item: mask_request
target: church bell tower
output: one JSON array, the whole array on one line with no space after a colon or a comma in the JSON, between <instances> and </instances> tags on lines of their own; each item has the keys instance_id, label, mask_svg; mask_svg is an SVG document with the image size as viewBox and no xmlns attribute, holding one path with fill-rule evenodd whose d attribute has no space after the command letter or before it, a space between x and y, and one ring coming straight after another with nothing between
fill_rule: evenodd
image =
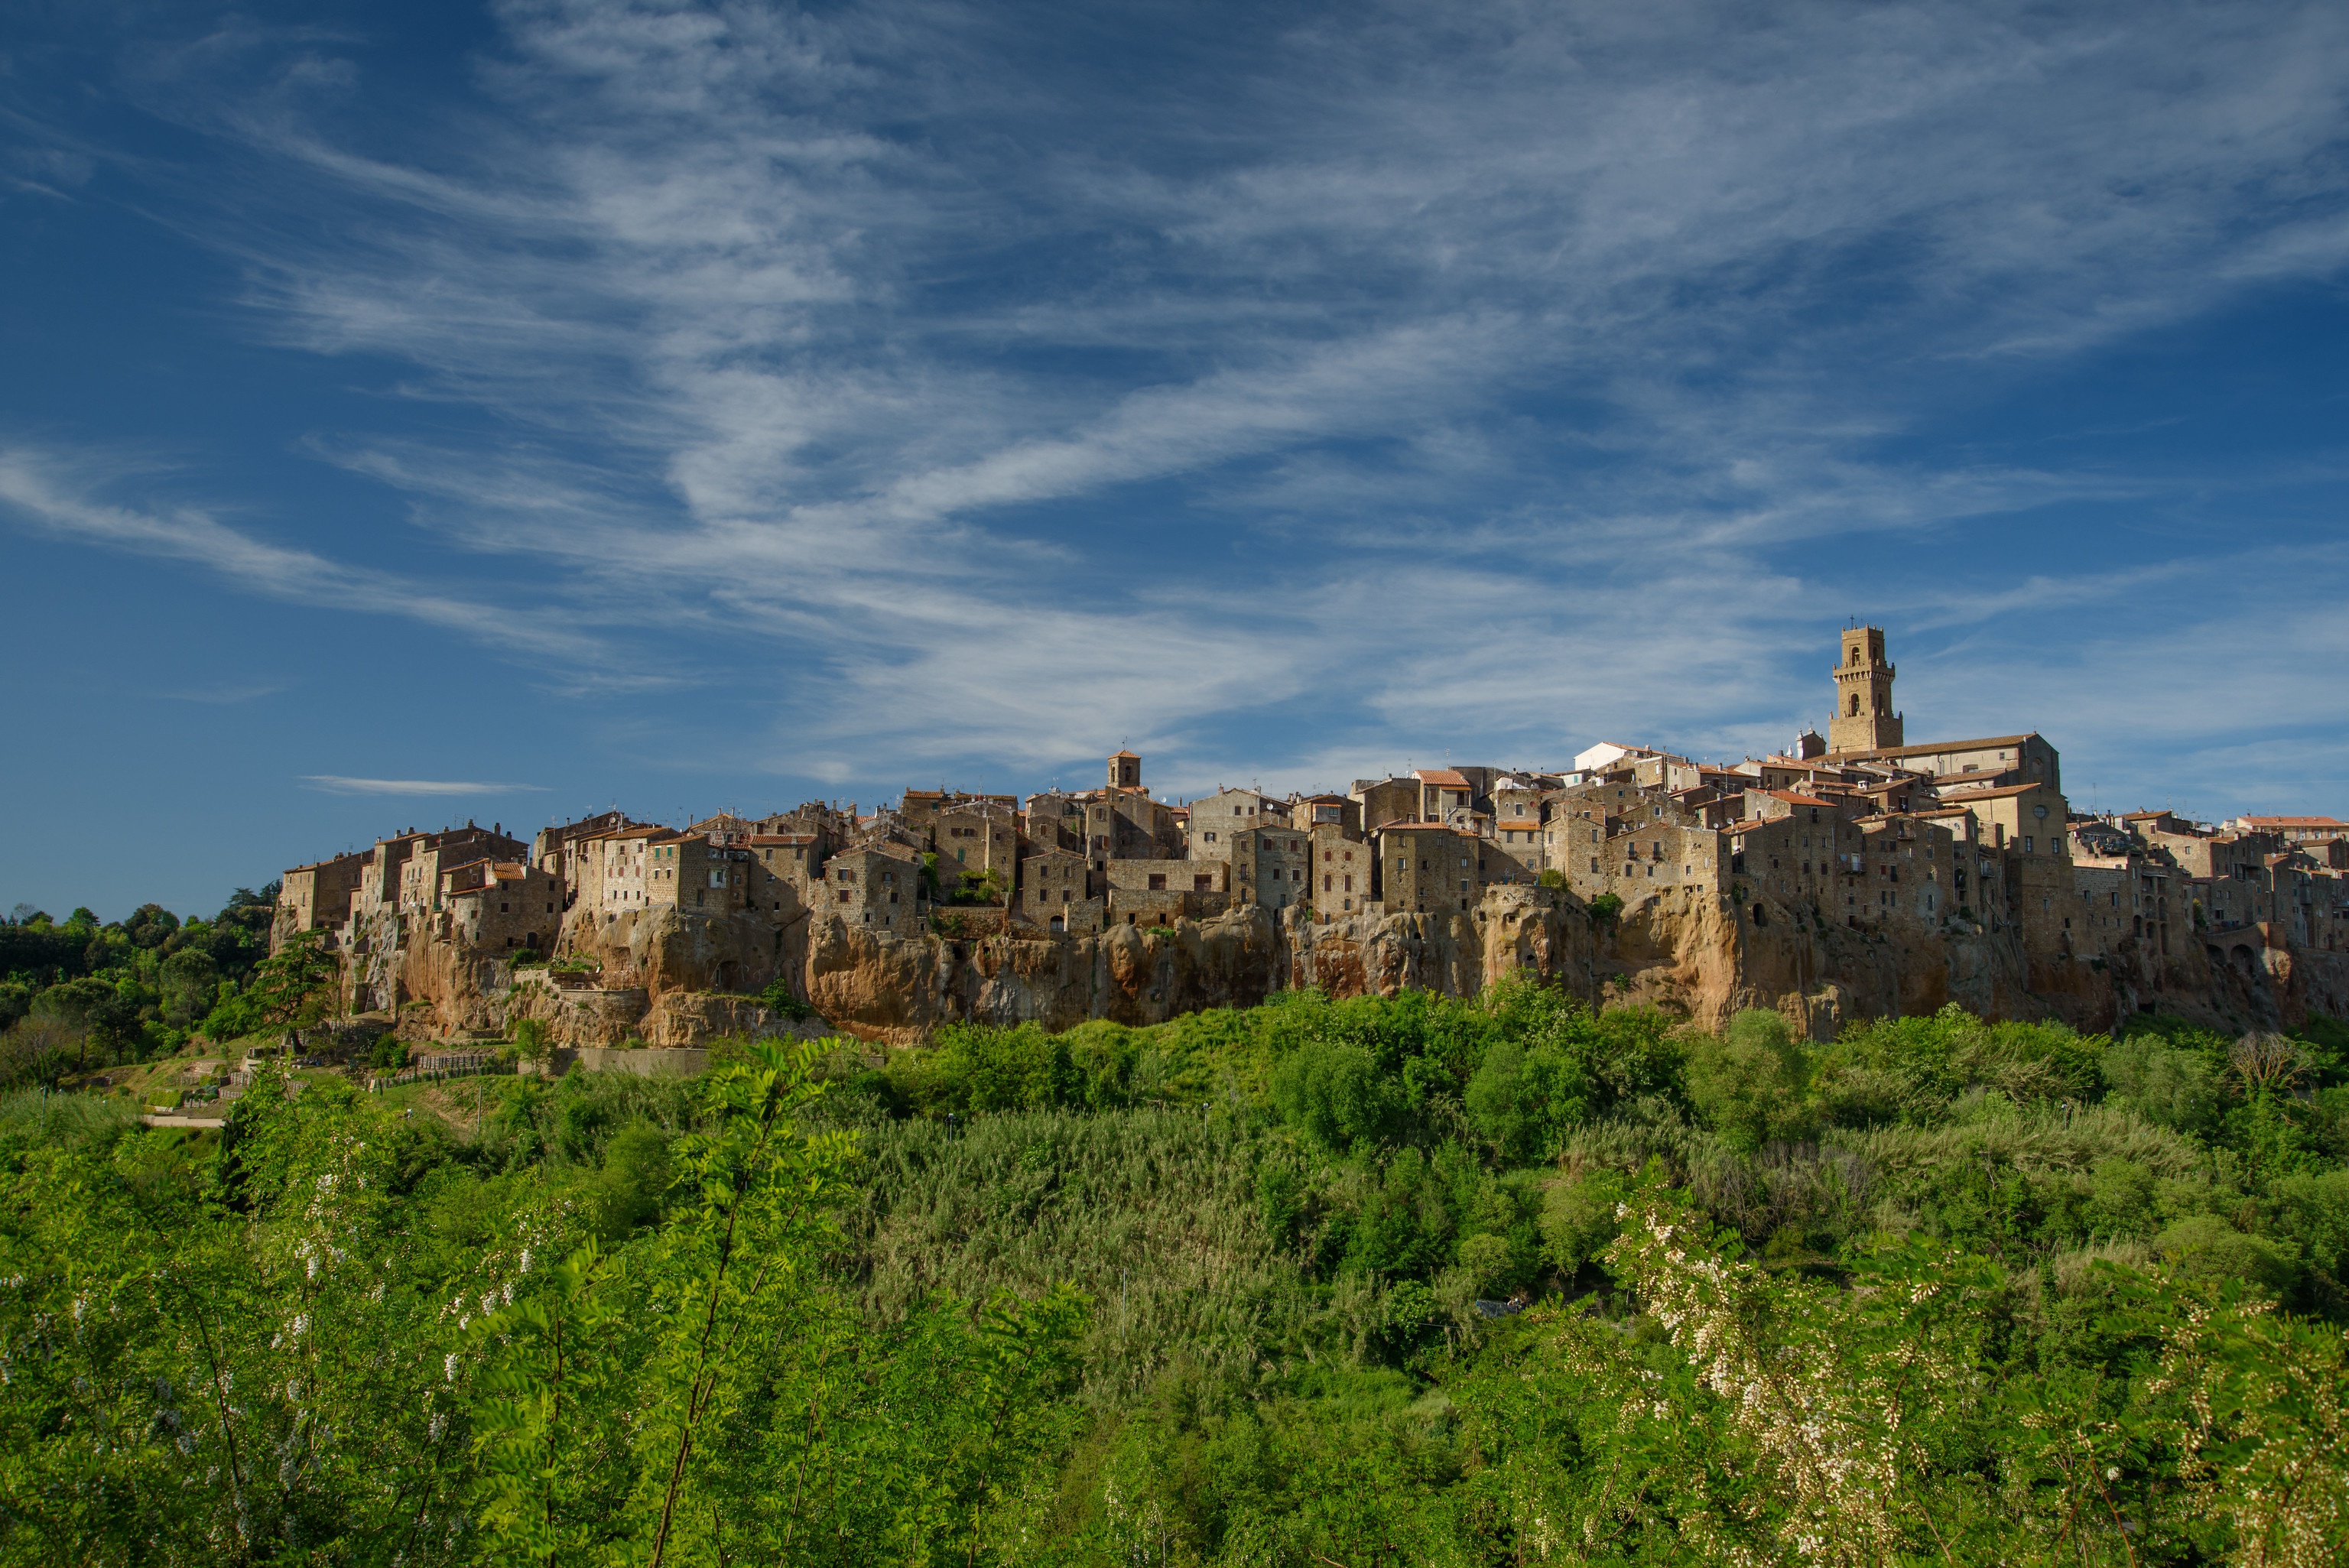
<instances>
[{"instance_id":1,"label":"church bell tower","mask_svg":"<svg viewBox=\"0 0 2349 1568\"><path fill-rule=\"evenodd\" d=\"M1840 660L1834 672L1837 706L1828 730L1828 749L1835 753L1874 751L1905 745L1902 716L1893 708L1891 694L1896 667L1886 658L1884 632L1878 627L1847 627L1842 634Z\"/></svg>"}]
</instances>

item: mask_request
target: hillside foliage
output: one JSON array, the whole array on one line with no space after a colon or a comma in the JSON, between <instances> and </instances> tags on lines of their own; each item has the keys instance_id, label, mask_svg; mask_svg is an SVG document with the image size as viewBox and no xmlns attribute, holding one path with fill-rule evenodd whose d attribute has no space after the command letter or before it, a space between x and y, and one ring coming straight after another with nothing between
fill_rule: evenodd
<instances>
[{"instance_id":1,"label":"hillside foliage","mask_svg":"<svg viewBox=\"0 0 2349 1568\"><path fill-rule=\"evenodd\" d=\"M25 1088L0 1105L0 1562L174 1563L2322 1563L2348 1554L2349 1091L2339 1026L2233 1040L2150 1017L2115 1039L1944 1011L1801 1040L1774 1013L1740 1014L1721 1035L1513 981L1474 1001L1292 995L1145 1028L962 1028L889 1056L736 1042L690 1082L596 1074L494 1080L477 1130L319 1075L296 1098L266 1073L218 1134L146 1130L98 1098Z\"/></svg>"}]
</instances>

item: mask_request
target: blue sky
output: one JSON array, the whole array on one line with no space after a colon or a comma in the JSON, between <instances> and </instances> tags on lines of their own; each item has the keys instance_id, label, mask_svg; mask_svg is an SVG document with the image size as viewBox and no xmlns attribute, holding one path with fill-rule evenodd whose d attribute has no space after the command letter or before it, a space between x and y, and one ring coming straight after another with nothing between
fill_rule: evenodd
<instances>
[{"instance_id":1,"label":"blue sky","mask_svg":"<svg viewBox=\"0 0 2349 1568\"><path fill-rule=\"evenodd\" d=\"M1102 753L1130 743L1161 791L1330 786L1415 763L1558 764L1595 738L1645 740L1712 759L1774 748L1826 714L1834 631L1854 614L1889 626L1912 739L2039 729L2058 744L2076 804L2349 813L2344 495L2349 494L2349 8L2325 5L113 5L0 2L0 599L9 634L0 905L213 908L229 889L410 824L539 824L616 801L649 819L892 796L907 785L1017 789L1094 780Z\"/></svg>"}]
</instances>

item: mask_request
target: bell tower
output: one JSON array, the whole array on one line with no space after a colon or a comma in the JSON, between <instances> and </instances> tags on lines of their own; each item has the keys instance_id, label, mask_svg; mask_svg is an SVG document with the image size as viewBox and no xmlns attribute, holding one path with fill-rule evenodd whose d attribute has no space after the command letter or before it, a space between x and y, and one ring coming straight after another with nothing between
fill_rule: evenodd
<instances>
[{"instance_id":1,"label":"bell tower","mask_svg":"<svg viewBox=\"0 0 2349 1568\"><path fill-rule=\"evenodd\" d=\"M1111 789L1141 789L1141 758L1134 753L1122 748L1108 758L1107 783Z\"/></svg>"},{"instance_id":2,"label":"bell tower","mask_svg":"<svg viewBox=\"0 0 2349 1568\"><path fill-rule=\"evenodd\" d=\"M1903 717L1891 705L1895 667L1886 657L1884 631L1875 626L1848 627L1842 633L1840 659L1834 671L1837 705L1828 731L1828 749L1834 753L1879 750L1905 745Z\"/></svg>"}]
</instances>

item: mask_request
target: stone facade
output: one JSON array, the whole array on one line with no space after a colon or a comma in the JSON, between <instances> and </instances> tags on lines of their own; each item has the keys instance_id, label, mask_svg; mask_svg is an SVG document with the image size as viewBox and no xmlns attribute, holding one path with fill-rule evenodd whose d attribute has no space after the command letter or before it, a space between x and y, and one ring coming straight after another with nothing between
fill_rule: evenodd
<instances>
[{"instance_id":1,"label":"stone facade","mask_svg":"<svg viewBox=\"0 0 2349 1568\"><path fill-rule=\"evenodd\" d=\"M1025 921L1050 931L1073 929L1069 923L1078 909L1094 899L1088 860L1071 850L1057 847L1023 858L1015 907Z\"/></svg>"},{"instance_id":2,"label":"stone facade","mask_svg":"<svg viewBox=\"0 0 2349 1568\"><path fill-rule=\"evenodd\" d=\"M942 888L958 885L960 878L996 871L1007 890L1014 883L1021 853L1019 820L1016 811L992 802L972 802L942 810L936 818L931 841L937 857L937 873Z\"/></svg>"},{"instance_id":3,"label":"stone facade","mask_svg":"<svg viewBox=\"0 0 2349 1568\"><path fill-rule=\"evenodd\" d=\"M1316 822L1306 830L1309 851L1309 899L1319 918L1325 921L1358 914L1371 904L1376 851L1343 820Z\"/></svg>"},{"instance_id":4,"label":"stone facade","mask_svg":"<svg viewBox=\"0 0 2349 1568\"><path fill-rule=\"evenodd\" d=\"M1288 804L1253 790L1221 789L1190 802L1187 827L1187 853L1195 861L1220 861L1228 865L1236 863L1237 849L1241 835L1257 828L1289 825Z\"/></svg>"},{"instance_id":5,"label":"stone facade","mask_svg":"<svg viewBox=\"0 0 2349 1568\"><path fill-rule=\"evenodd\" d=\"M374 858L371 852L357 851L305 866L292 868L283 872L272 932L273 951L295 933L314 930L326 932L330 947L339 941L338 933L350 920L365 873Z\"/></svg>"},{"instance_id":6,"label":"stone facade","mask_svg":"<svg viewBox=\"0 0 2349 1568\"><path fill-rule=\"evenodd\" d=\"M836 920L853 928L901 936L920 934L929 907L918 861L872 848L845 850L826 863L824 882L812 913L819 919Z\"/></svg>"},{"instance_id":7,"label":"stone facade","mask_svg":"<svg viewBox=\"0 0 2349 1568\"><path fill-rule=\"evenodd\" d=\"M1886 657L1885 634L1879 627L1849 627L1843 633L1841 656L1833 673L1837 703L1828 735L1830 753L1873 752L1903 746L1903 718L1894 707L1891 694L1896 666Z\"/></svg>"},{"instance_id":8,"label":"stone facade","mask_svg":"<svg viewBox=\"0 0 2349 1568\"><path fill-rule=\"evenodd\" d=\"M1284 824L1245 830L1235 836L1228 888L1234 903L1262 903L1278 911L1311 903L1309 877L1313 868L1312 841L1309 832Z\"/></svg>"},{"instance_id":9,"label":"stone facade","mask_svg":"<svg viewBox=\"0 0 2349 1568\"><path fill-rule=\"evenodd\" d=\"M1480 845L1475 837L1441 823L1401 822L1386 824L1376 836L1382 908L1394 913L1464 913L1473 909L1478 896L1477 860Z\"/></svg>"},{"instance_id":10,"label":"stone facade","mask_svg":"<svg viewBox=\"0 0 2349 1568\"><path fill-rule=\"evenodd\" d=\"M526 950L545 955L554 950L561 923L562 886L558 876L525 862L481 860L442 872L433 919L443 937L480 949L501 954Z\"/></svg>"}]
</instances>

